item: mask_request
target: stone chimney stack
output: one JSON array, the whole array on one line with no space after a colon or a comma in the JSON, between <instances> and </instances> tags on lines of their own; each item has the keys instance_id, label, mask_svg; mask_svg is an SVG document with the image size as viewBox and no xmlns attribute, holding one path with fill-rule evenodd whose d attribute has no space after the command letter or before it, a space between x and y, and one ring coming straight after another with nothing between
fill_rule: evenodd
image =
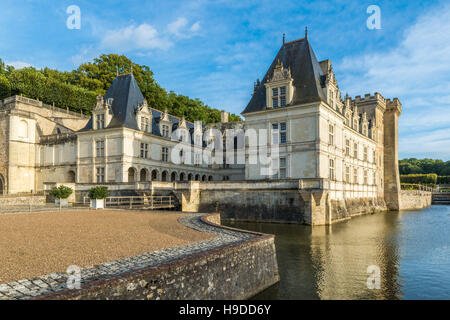
<instances>
[{"instance_id":1,"label":"stone chimney stack","mask_svg":"<svg viewBox=\"0 0 450 320\"><path fill-rule=\"evenodd\" d=\"M225 111L221 111L221 122L223 123L227 123L229 120L229 113Z\"/></svg>"}]
</instances>

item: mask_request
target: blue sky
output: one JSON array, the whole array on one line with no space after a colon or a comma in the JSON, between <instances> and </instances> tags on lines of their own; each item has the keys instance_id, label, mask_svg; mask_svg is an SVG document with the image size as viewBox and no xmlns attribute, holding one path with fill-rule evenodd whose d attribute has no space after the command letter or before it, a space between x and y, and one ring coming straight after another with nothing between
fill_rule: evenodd
<instances>
[{"instance_id":1,"label":"blue sky","mask_svg":"<svg viewBox=\"0 0 450 320\"><path fill-rule=\"evenodd\" d=\"M139 64L148 65L153 71L156 79L164 88L195 98L199 98L209 105L235 113L240 113L248 102L255 80L262 77L281 45L283 31L287 41L303 37L305 25L308 25L308 35L318 59L331 59L341 91L352 96L378 92L388 98L399 97L403 105L403 113L400 119L400 157L429 157L450 160L450 4L446 1L264 1L224 1L171 1L71 1L1 0L0 5L0 58L17 67L31 65L40 68L46 66L62 70L70 70L102 53L116 53L125 54ZM366 26L367 15L366 10L369 5L378 5L381 10L381 30L369 30ZM66 27L67 9L72 4L81 8L81 30L70 30Z\"/></svg>"}]
</instances>

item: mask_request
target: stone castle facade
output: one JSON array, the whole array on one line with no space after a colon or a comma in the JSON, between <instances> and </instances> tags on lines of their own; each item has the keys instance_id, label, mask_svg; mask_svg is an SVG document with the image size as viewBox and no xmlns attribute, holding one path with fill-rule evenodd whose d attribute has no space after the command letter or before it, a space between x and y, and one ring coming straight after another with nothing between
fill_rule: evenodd
<instances>
[{"instance_id":1,"label":"stone castle facade","mask_svg":"<svg viewBox=\"0 0 450 320\"><path fill-rule=\"evenodd\" d=\"M242 114L246 120L242 122L227 122L227 113L222 112L222 123L198 126L185 120L157 110L147 104L132 74L117 76L105 96L97 98L97 103L90 117L57 108L20 96L14 96L0 101L0 145L4 151L0 155L0 193L38 192L56 184L73 184L75 188L98 184L120 185L151 181L170 182L200 181L222 188L219 184L236 182L237 189L252 189L252 183L285 181L291 183L297 181L301 203L309 213L309 223L325 224L364 201L371 204L372 208L398 209L400 187L398 169L398 118L401 113L401 104L398 99L386 99L379 93L351 98L347 95L342 98L330 60L318 61L307 38L284 42L263 79L255 83L253 96ZM216 163L203 159L207 144L201 130L215 129L224 134L228 128L258 131L265 128L267 145L278 145L279 153L277 158L263 164L250 161L259 151L249 144L249 136L245 137L245 161L240 164ZM170 161L170 153L181 143L190 145L189 152L181 155L182 161L177 164ZM187 133L174 140L172 133L177 130ZM270 174L264 174L266 168L272 169ZM202 142L195 143L198 136ZM331 218L331 210L336 217Z\"/></svg>"}]
</instances>

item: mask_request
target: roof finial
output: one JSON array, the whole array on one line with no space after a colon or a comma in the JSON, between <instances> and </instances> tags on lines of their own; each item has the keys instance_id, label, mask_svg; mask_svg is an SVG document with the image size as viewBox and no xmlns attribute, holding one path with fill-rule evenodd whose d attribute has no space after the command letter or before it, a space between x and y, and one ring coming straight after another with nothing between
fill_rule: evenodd
<instances>
[{"instance_id":1,"label":"roof finial","mask_svg":"<svg viewBox=\"0 0 450 320\"><path fill-rule=\"evenodd\" d=\"M307 36L308 30L307 26L305 26L305 39L307 39Z\"/></svg>"},{"instance_id":2,"label":"roof finial","mask_svg":"<svg viewBox=\"0 0 450 320\"><path fill-rule=\"evenodd\" d=\"M283 46L285 43L285 33L283 33Z\"/></svg>"}]
</instances>

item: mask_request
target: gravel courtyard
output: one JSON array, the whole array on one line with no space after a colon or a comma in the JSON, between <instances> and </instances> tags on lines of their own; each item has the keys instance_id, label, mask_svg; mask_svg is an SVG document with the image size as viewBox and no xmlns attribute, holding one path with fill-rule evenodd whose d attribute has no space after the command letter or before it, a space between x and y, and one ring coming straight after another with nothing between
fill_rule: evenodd
<instances>
[{"instance_id":1,"label":"gravel courtyard","mask_svg":"<svg viewBox=\"0 0 450 320\"><path fill-rule=\"evenodd\" d=\"M104 210L95 211L83 210L74 211L0 214L0 283L32 277L54 272L63 272L71 265L86 267L109 261L176 246L180 246L212 238L211 234L195 231L180 224L176 220L184 214L169 212L148 212Z\"/></svg>"}]
</instances>

